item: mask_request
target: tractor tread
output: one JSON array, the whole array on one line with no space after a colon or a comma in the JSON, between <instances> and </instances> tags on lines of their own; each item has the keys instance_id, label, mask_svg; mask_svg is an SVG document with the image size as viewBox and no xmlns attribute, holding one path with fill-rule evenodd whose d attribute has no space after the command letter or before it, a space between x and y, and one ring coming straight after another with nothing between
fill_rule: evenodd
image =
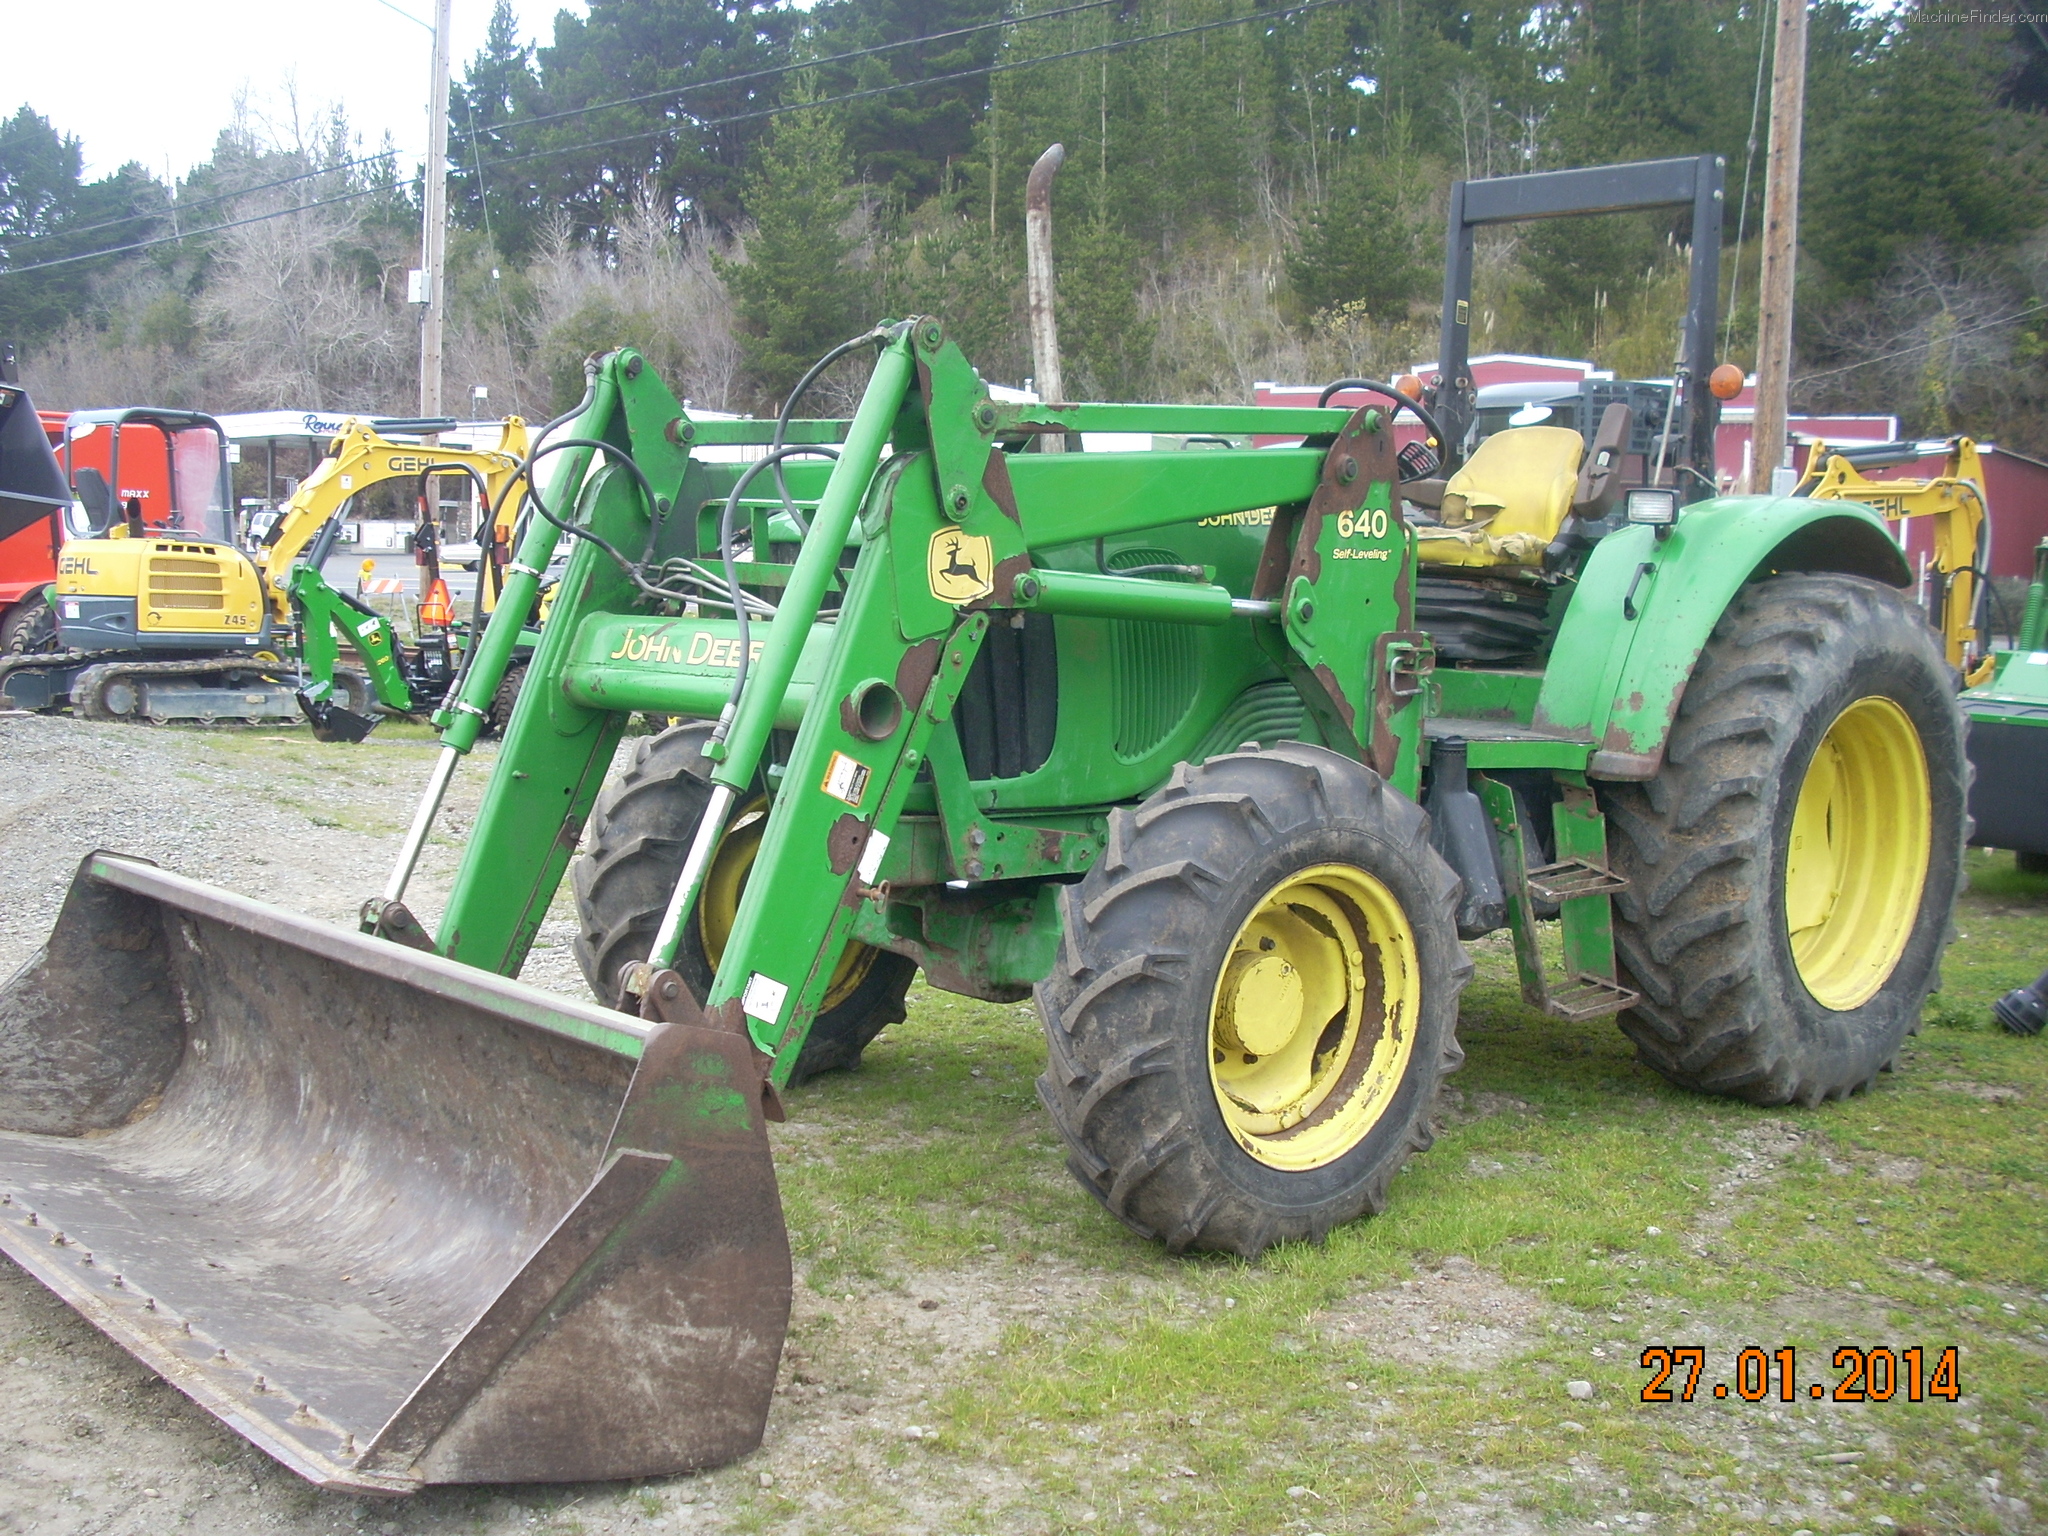
<instances>
[{"instance_id":1,"label":"tractor tread","mask_svg":"<svg viewBox=\"0 0 2048 1536\"><path fill-rule=\"evenodd\" d=\"M1383 1208L1389 1179L1410 1154L1429 1145L1437 1085L1464 1057L1455 1040L1457 998L1473 968L1453 935L1459 881L1427 846L1427 816L1368 770L1321 747L1284 743L1182 766L1144 805L1111 813L1104 855L1081 883L1062 892L1063 934L1059 959L1037 994L1049 1055L1037 1092L1063 1136L1074 1178L1125 1226L1176 1251L1208 1248L1253 1257L1280 1240L1320 1241L1335 1225ZM1232 1140L1215 1105L1205 1056L1213 974L1206 950L1229 943L1239 920L1232 902L1251 899L1238 872L1334 836L1370 838L1401 853L1410 915L1424 967L1424 1001L1410 1089L1365 1158L1363 1144L1337 1163L1308 1174L1280 1174L1248 1157Z\"/></svg>"},{"instance_id":2,"label":"tractor tread","mask_svg":"<svg viewBox=\"0 0 2048 1536\"><path fill-rule=\"evenodd\" d=\"M1789 574L1751 583L1730 602L1686 686L1660 774L1649 783L1602 785L1612 866L1631 883L1615 900L1615 938L1622 979L1642 996L1618 1021L1646 1064L1681 1086L1765 1104L1816 1103L1865 1089L1917 1020L1949 933L1963 831L1961 725L1948 672L1931 631L1897 591L1871 580L1836 574ZM1920 917L1890 980L1861 1008L1836 1012L1821 1007L1800 982L1783 929L1781 851L1807 759L1841 707L1874 691L1896 700L1915 721L1928 757L1935 840Z\"/></svg>"},{"instance_id":3,"label":"tractor tread","mask_svg":"<svg viewBox=\"0 0 2048 1536\"><path fill-rule=\"evenodd\" d=\"M571 864L571 882L579 917L574 955L594 995L609 1005L622 965L645 958L685 858L690 837L709 793L708 765L700 752L711 728L708 722L694 722L634 741L623 768L599 795L588 821L583 850ZM917 968L908 957L879 951L868 975L852 995L815 1020L789 1079L794 1087L823 1072L857 1067L863 1049L883 1028L906 1018L904 996ZM693 925L676 963L700 995L710 986L711 970L694 939Z\"/></svg>"}]
</instances>

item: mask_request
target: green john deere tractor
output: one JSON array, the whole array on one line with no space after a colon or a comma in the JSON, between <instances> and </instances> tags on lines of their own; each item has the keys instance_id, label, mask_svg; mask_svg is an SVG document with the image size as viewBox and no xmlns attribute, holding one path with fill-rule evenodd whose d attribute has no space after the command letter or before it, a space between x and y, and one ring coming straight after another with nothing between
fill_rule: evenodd
<instances>
[{"instance_id":1,"label":"green john deere tractor","mask_svg":"<svg viewBox=\"0 0 2048 1536\"><path fill-rule=\"evenodd\" d=\"M1884 523L1860 505L1627 487L1629 422L1605 418L1593 444L1546 427L1498 433L1447 474L1397 458L1394 416L1416 408L1448 446L1451 426L1383 385L1355 409L998 403L935 319L910 319L858 338L874 372L850 421L696 422L635 351L604 356L555 456L390 883L350 934L110 853L84 862L44 955L0 994L0 1247L239 1432L324 1486L397 1493L430 1483L636 1477L719 1463L760 1443L790 1302L791 1272L766 1132L791 1081L849 1061L901 1011L909 978L983 999L1037 998L1048 1046L1040 1093L1082 1188L1120 1221L1169 1247L1253 1254L1379 1210L1455 1066L1465 938L1510 929L1532 1003L1571 1021L1616 1016L1650 1066L1680 1085L1766 1104L1815 1103L1871 1087L1937 982L1965 832L1962 732L1952 678ZM443 913L431 937L401 898L448 781L476 740L541 573L564 538L574 545ZM513 981L564 873L573 876L591 1004ZM1507 606L1546 614L1523 654L1478 663L1433 639L1429 603ZM629 720L642 711L686 722L639 740L607 783ZM1154 434L1149 452L1088 451L1094 432ZM1294 446L1181 452L1185 442L1257 435ZM1554 913L1563 962L1547 968L1536 934ZM735 443L764 450L743 465L701 451Z\"/></svg>"}]
</instances>

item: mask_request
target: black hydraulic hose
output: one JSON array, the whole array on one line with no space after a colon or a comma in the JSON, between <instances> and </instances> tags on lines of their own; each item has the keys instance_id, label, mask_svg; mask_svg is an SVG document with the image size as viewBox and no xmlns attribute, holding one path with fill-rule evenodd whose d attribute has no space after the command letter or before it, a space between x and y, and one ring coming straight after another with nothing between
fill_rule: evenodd
<instances>
[{"instance_id":1,"label":"black hydraulic hose","mask_svg":"<svg viewBox=\"0 0 2048 1536\"><path fill-rule=\"evenodd\" d=\"M513 480L525 479L529 507L560 531L594 544L612 558L642 594L664 601L673 600L676 595L646 581L640 565L632 561L599 534L557 517L544 501L533 475L533 467L546 455L571 448L585 448L604 453L628 470L641 491L651 522L663 517L661 503L645 473L627 451L605 440L593 438L563 438L536 449L521 465Z\"/></svg>"},{"instance_id":2,"label":"black hydraulic hose","mask_svg":"<svg viewBox=\"0 0 2048 1536\"><path fill-rule=\"evenodd\" d=\"M1362 389L1380 394L1395 402L1398 408L1406 408L1416 416L1448 452L1448 444L1443 430L1429 410L1418 401L1411 398L1385 382L1360 378L1345 378L1332 383L1322 390L1318 399L1318 408L1326 407L1333 396L1347 389Z\"/></svg>"},{"instance_id":3,"label":"black hydraulic hose","mask_svg":"<svg viewBox=\"0 0 2048 1536\"><path fill-rule=\"evenodd\" d=\"M473 663L486 621L483 605L484 584L480 568L473 609L471 641L464 649L462 662L442 701L442 709L459 697ZM545 423L533 437L537 453L549 433L584 414L595 400L597 369L594 358L585 363L585 391L575 406ZM486 528L495 529L498 514L520 478L517 471L494 502L486 493L484 504L487 515ZM523 512L514 532L511 548L516 551L531 514L530 510ZM501 596L503 588L501 576L497 587Z\"/></svg>"},{"instance_id":4,"label":"black hydraulic hose","mask_svg":"<svg viewBox=\"0 0 2048 1536\"><path fill-rule=\"evenodd\" d=\"M785 446L786 434L793 417L796 404L821 375L835 362L864 345L887 341L889 333L886 327L879 326L839 344L829 351L802 376L779 410L771 446L771 458L775 468L775 484L785 512L796 525L800 538L808 534L808 525L799 513L787 488L779 455Z\"/></svg>"},{"instance_id":5,"label":"black hydraulic hose","mask_svg":"<svg viewBox=\"0 0 2048 1536\"><path fill-rule=\"evenodd\" d=\"M478 504L486 520L480 530L487 533L494 528L496 511L486 479L474 466L466 463L444 462L428 466L419 473L417 497L422 504L427 503L429 480L438 473L460 472L467 475L473 484ZM484 608L485 570L491 563L487 552L479 560L477 581L473 601L470 645L465 651L465 667L457 672L458 679L466 668L466 655L481 635L486 619ZM437 545L436 570L439 565Z\"/></svg>"},{"instance_id":6,"label":"black hydraulic hose","mask_svg":"<svg viewBox=\"0 0 2048 1536\"><path fill-rule=\"evenodd\" d=\"M735 676L727 700L713 729L712 740L723 741L734 716L750 668L750 622L737 578L733 549L737 508L747 486L763 470L774 466L779 481L782 460L801 455L823 456L835 460L840 456L837 449L824 445L775 446L767 456L751 464L738 476L721 512L719 532L722 567L737 626L738 658ZM799 522L807 538L808 527Z\"/></svg>"}]
</instances>

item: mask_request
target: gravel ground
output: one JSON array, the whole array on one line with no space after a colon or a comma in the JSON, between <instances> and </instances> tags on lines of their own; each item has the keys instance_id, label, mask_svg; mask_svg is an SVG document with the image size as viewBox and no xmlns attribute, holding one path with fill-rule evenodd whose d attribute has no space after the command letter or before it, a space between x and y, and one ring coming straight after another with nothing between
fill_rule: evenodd
<instances>
[{"instance_id":1,"label":"gravel ground","mask_svg":"<svg viewBox=\"0 0 2048 1536\"><path fill-rule=\"evenodd\" d=\"M1177 1519L1171 1500L1196 1495L1195 1473L1175 1466L1151 1516L1123 1524L1082 1504L1138 1475L1092 1450L1092 1427L1038 1468L981 1460L932 1427L945 1397L1000 1355L1056 1354L1063 1341L1113 1335L1131 1318L1213 1310L1235 1271L1221 1266L1136 1265L1105 1243L1087 1260L1023 1251L992 1255L991 1246L940 1272L895 1263L885 1280L821 1287L800 1271L790 1338L764 1447L739 1464L700 1476L574 1487L433 1489L402 1501L361 1500L317 1491L240 1440L10 1264L0 1262L0 1533L100 1536L161 1532L418 1533L854 1531L1028 1535L1114 1526L1160 1535L1222 1527ZM15 790L0 808L6 899L0 902L0 976L29 959L47 934L80 859L97 848L133 854L264 901L344 924L382 883L432 759L432 743L388 731L359 748L319 747L303 732L162 730L0 714L0 760ZM1681 1520L1633 1512L1631 1489L1597 1450L1619 1407L1559 1378L1580 1417L1533 1467L1508 1475L1408 1447L1395 1399L1356 1398L1355 1458L1385 1458L1415 1490L1404 1527L1456 1533L1764 1530L1933 1536L1931 1527L1855 1518L1848 1460L1887 1455L1885 1438L1856 1408L1708 1405L1686 1410L1702 1435L1748 1468L1796 1469L1791 1503L1770 1508L1736 1475L1681 1486L1667 1467L1656 1486L1695 1511ZM1561 1369L1593 1376L1655 1339L1694 1338L1728 1348L1802 1324L1807 1315L1673 1316L1644 1289L1642 1316L1585 1314L1453 1253L1393 1285L1366 1278L1303 1331L1336 1357L1366 1344L1374 1358L1420 1370L1447 1358L1495 1370L1564 1339L1585 1353ZM1780 1178L1811 1128L1774 1114L1742 1126L1694 1241L1706 1244ZM434 927L486 776L487 747L460 774L408 898ZM545 924L524 980L587 997L569 950L574 925L564 901ZM2009 1491L1990 1473L1972 1495L1983 1522L1941 1527L1978 1532L2038 1530L2025 1469ZM1858 1284L1801 1299L1844 1337L1884 1337L1886 1310ZM800 1166L831 1160L832 1115L814 1109L773 1132L786 1188ZM1322 1496L1288 1478L1281 1511L1263 1530L1378 1531L1310 1506ZM1515 1122L1534 1111L1509 1094L1451 1091L1446 1126ZM1944 1442L1920 1476L1962 1482L1967 1452ZM1474 1181L1510 1172L1510 1150L1471 1160ZM1896 1183L1918 1176L1913 1159L1886 1158L1875 1173ZM2017 1316L2030 1297L1978 1287L2001 1312ZM1982 1409L1968 1399L1953 1411L1973 1439ZM1589 1513L1537 1512L1567 1493ZM1046 1178L1063 1180L1048 1148Z\"/></svg>"},{"instance_id":2,"label":"gravel ground","mask_svg":"<svg viewBox=\"0 0 2048 1536\"><path fill-rule=\"evenodd\" d=\"M901 1474L900 1447L923 1436L931 1403L968 1358L987 1355L1007 1324L1046 1309L1084 1319L1112 1288L1107 1277L1048 1262L1023 1286L993 1262L943 1274L902 1273L885 1293L823 1297L801 1282L766 1445L742 1464L694 1477L556 1488L436 1488L401 1501L361 1500L314 1489L233 1435L13 1265L0 1259L0 1533L94 1536L190 1529L207 1532L608 1533L763 1529L794 1518L860 1530L952 1530L950 1511L1016 1495L1005 1474L960 1465L934 1486ZM30 959L48 934L80 859L98 848L151 858L175 871L327 920L350 925L361 900L380 889L432 760L432 743L377 737L361 748L321 747L307 735L141 728L38 716L0 715L0 759L19 796L0 813L7 899L0 903L0 976ZM430 929L435 925L486 777L487 745L458 776L407 897ZM575 927L562 900L545 925L522 980L588 999L569 947ZM778 1160L802 1156L810 1126L777 1127Z\"/></svg>"}]
</instances>

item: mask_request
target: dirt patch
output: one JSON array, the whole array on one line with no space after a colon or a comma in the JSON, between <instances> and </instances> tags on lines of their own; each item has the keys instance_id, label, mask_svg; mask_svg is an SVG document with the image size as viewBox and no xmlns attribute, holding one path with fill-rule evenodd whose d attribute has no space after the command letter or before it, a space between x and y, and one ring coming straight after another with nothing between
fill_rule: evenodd
<instances>
[{"instance_id":1,"label":"dirt patch","mask_svg":"<svg viewBox=\"0 0 2048 1536\"><path fill-rule=\"evenodd\" d=\"M1932 1085L1935 1089L1964 1095L1988 1103L2012 1103L2020 1101L2023 1096L2019 1089L2011 1086L1990 1084L1963 1080L1939 1080Z\"/></svg>"},{"instance_id":2,"label":"dirt patch","mask_svg":"<svg viewBox=\"0 0 2048 1536\"><path fill-rule=\"evenodd\" d=\"M1448 1086L1440 1090L1436 1116L1441 1127L1458 1127L1500 1114L1518 1114L1533 1115L1539 1113L1534 1105L1510 1095L1491 1091L1467 1091Z\"/></svg>"},{"instance_id":3,"label":"dirt patch","mask_svg":"<svg viewBox=\"0 0 2048 1536\"><path fill-rule=\"evenodd\" d=\"M1445 1367L1474 1371L1494 1367L1537 1346L1543 1324L1555 1310L1545 1299L1455 1255L1433 1272L1352 1298L1329 1311L1321 1320L1324 1336L1333 1342L1358 1346L1370 1357L1418 1369Z\"/></svg>"}]
</instances>

